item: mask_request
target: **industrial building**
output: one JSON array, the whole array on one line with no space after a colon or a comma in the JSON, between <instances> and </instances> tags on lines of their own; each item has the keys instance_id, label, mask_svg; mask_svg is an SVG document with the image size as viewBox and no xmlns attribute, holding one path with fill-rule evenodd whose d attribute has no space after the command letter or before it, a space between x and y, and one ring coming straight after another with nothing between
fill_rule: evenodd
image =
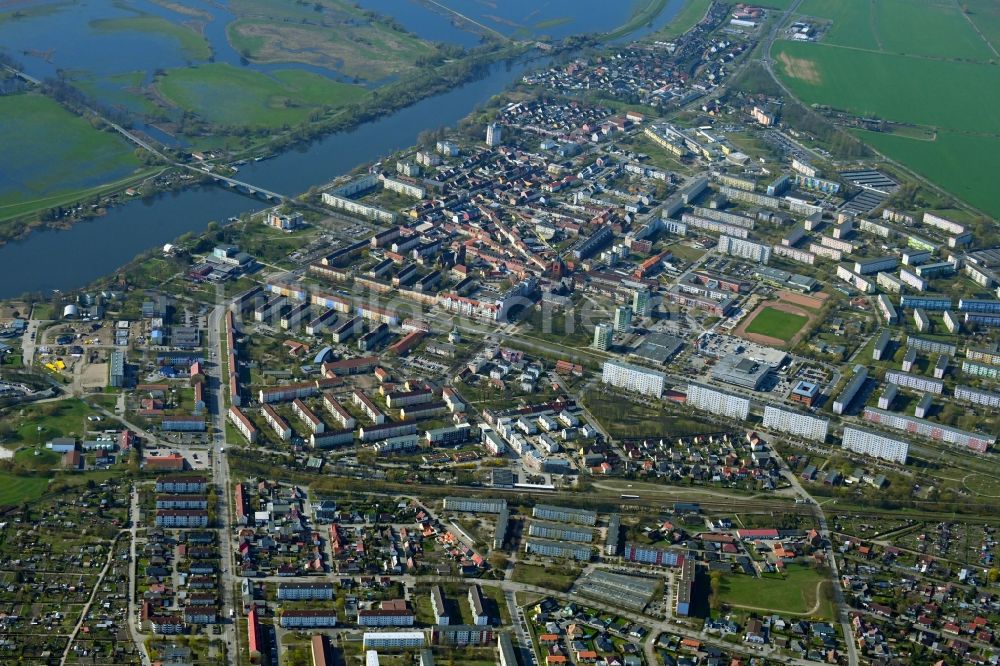
<instances>
[{"instance_id":1,"label":"industrial building","mask_svg":"<svg viewBox=\"0 0 1000 666\"><path fill-rule=\"evenodd\" d=\"M770 365L753 360L745 356L732 354L722 357L712 369L712 376L715 380L753 390L758 390L768 377L772 369Z\"/></svg>"}]
</instances>

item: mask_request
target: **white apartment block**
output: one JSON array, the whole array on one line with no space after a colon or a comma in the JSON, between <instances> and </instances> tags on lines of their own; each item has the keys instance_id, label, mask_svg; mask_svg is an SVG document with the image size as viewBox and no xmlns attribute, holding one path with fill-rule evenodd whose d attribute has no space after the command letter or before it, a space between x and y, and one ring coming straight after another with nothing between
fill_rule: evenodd
<instances>
[{"instance_id":1,"label":"white apartment block","mask_svg":"<svg viewBox=\"0 0 1000 666\"><path fill-rule=\"evenodd\" d=\"M275 411L271 405L265 404L262 409L262 412L265 420L272 428L281 440L287 441L291 439L292 432L290 427L283 417Z\"/></svg>"},{"instance_id":2,"label":"white apartment block","mask_svg":"<svg viewBox=\"0 0 1000 666\"><path fill-rule=\"evenodd\" d=\"M750 400L739 396L698 384L690 383L688 387L686 404L700 410L707 411L717 415L736 419L745 420L749 414Z\"/></svg>"},{"instance_id":3,"label":"white apartment block","mask_svg":"<svg viewBox=\"0 0 1000 666\"><path fill-rule=\"evenodd\" d=\"M574 508L540 504L533 507L532 513L532 517L540 519L568 523L592 526L596 524L597 514L595 511Z\"/></svg>"},{"instance_id":4,"label":"white apartment block","mask_svg":"<svg viewBox=\"0 0 1000 666\"><path fill-rule=\"evenodd\" d=\"M885 272L878 272L876 279L878 286L889 292L898 294L902 292L904 284L901 280L891 273Z\"/></svg>"},{"instance_id":5,"label":"white apartment block","mask_svg":"<svg viewBox=\"0 0 1000 666\"><path fill-rule=\"evenodd\" d=\"M867 379L868 375L867 367L859 365L855 365L854 374L836 399L833 405L833 412L836 414L843 414Z\"/></svg>"},{"instance_id":6,"label":"white apartment block","mask_svg":"<svg viewBox=\"0 0 1000 666\"><path fill-rule=\"evenodd\" d=\"M876 298L876 303L883 317L889 325L895 325L898 321L898 313L891 301L885 294L879 294Z\"/></svg>"},{"instance_id":7,"label":"white apartment block","mask_svg":"<svg viewBox=\"0 0 1000 666\"><path fill-rule=\"evenodd\" d=\"M444 500L444 510L477 513L500 513L508 507L505 499L487 499L459 497L446 497Z\"/></svg>"},{"instance_id":8,"label":"white apartment block","mask_svg":"<svg viewBox=\"0 0 1000 666\"><path fill-rule=\"evenodd\" d=\"M959 333L961 328L961 323L958 317L950 310L945 310L943 314L943 319L945 326L950 333Z\"/></svg>"},{"instance_id":9,"label":"white apartment block","mask_svg":"<svg viewBox=\"0 0 1000 666\"><path fill-rule=\"evenodd\" d=\"M763 426L768 429L774 430L817 441L825 441L828 431L829 423L828 419L820 418L801 412L774 407L767 405L764 411Z\"/></svg>"},{"instance_id":10,"label":"white apartment block","mask_svg":"<svg viewBox=\"0 0 1000 666\"><path fill-rule=\"evenodd\" d=\"M842 264L838 265L836 273L837 277L864 293L872 293L875 289L874 283L870 280L855 273L846 266Z\"/></svg>"},{"instance_id":11,"label":"white apartment block","mask_svg":"<svg viewBox=\"0 0 1000 666\"><path fill-rule=\"evenodd\" d=\"M892 370L888 370L885 375L885 381L897 384L902 387L913 389L917 391L936 394L940 395L943 391L943 383L942 381L903 372Z\"/></svg>"},{"instance_id":12,"label":"white apartment block","mask_svg":"<svg viewBox=\"0 0 1000 666\"><path fill-rule=\"evenodd\" d=\"M769 245L752 242L747 240L721 234L717 248L719 252L727 255L745 259L766 265L770 259L771 249Z\"/></svg>"},{"instance_id":13,"label":"white apartment block","mask_svg":"<svg viewBox=\"0 0 1000 666\"><path fill-rule=\"evenodd\" d=\"M609 360L604 363L603 367L602 382L625 390L659 398L663 392L666 378L663 373L645 368L614 360Z\"/></svg>"},{"instance_id":14,"label":"white apartment block","mask_svg":"<svg viewBox=\"0 0 1000 666\"><path fill-rule=\"evenodd\" d=\"M873 259L856 261L854 264L854 272L861 275L868 275L894 269L899 263L897 257L882 257Z\"/></svg>"},{"instance_id":15,"label":"white apartment block","mask_svg":"<svg viewBox=\"0 0 1000 666\"><path fill-rule=\"evenodd\" d=\"M905 463L909 447L907 442L886 437L873 432L848 426L844 430L842 442L843 448L862 454L900 463Z\"/></svg>"},{"instance_id":16,"label":"white apartment block","mask_svg":"<svg viewBox=\"0 0 1000 666\"><path fill-rule=\"evenodd\" d=\"M340 403L332 394L324 394L323 403L326 410L344 429L353 429L356 425L356 420Z\"/></svg>"},{"instance_id":17,"label":"white apartment block","mask_svg":"<svg viewBox=\"0 0 1000 666\"><path fill-rule=\"evenodd\" d=\"M810 253L840 262L843 257L843 251L836 248L829 247L823 244L814 243L810 243L808 247Z\"/></svg>"},{"instance_id":18,"label":"white apartment block","mask_svg":"<svg viewBox=\"0 0 1000 666\"><path fill-rule=\"evenodd\" d=\"M247 440L249 443L253 443L257 440L258 430L245 414L237 406L231 406L228 413L228 419Z\"/></svg>"},{"instance_id":19,"label":"white apartment block","mask_svg":"<svg viewBox=\"0 0 1000 666\"><path fill-rule=\"evenodd\" d=\"M280 600L328 600L333 599L334 593L334 583L304 583L279 583L277 591L277 598Z\"/></svg>"},{"instance_id":20,"label":"white apartment block","mask_svg":"<svg viewBox=\"0 0 1000 666\"><path fill-rule=\"evenodd\" d=\"M334 610L283 610L280 617L279 623L282 628L306 628L335 627L337 624L337 612Z\"/></svg>"},{"instance_id":21,"label":"white apartment block","mask_svg":"<svg viewBox=\"0 0 1000 666\"><path fill-rule=\"evenodd\" d=\"M919 292L922 292L926 290L928 286L928 281L905 269L900 269L900 281Z\"/></svg>"},{"instance_id":22,"label":"white apartment block","mask_svg":"<svg viewBox=\"0 0 1000 666\"><path fill-rule=\"evenodd\" d=\"M954 396L957 400L961 400L980 405L992 408L996 408L1000 407L1000 393L991 392L977 389L967 386L957 386L954 392Z\"/></svg>"},{"instance_id":23,"label":"white apartment block","mask_svg":"<svg viewBox=\"0 0 1000 666\"><path fill-rule=\"evenodd\" d=\"M550 557L573 559L581 561L589 561L592 556L592 549L588 546L577 545L566 543L532 538L524 539L524 553L535 554Z\"/></svg>"},{"instance_id":24,"label":"white apartment block","mask_svg":"<svg viewBox=\"0 0 1000 666\"><path fill-rule=\"evenodd\" d=\"M304 421L313 433L323 433L325 429L325 423L320 419L316 415L301 399L297 398L292 402L292 410L300 419Z\"/></svg>"},{"instance_id":25,"label":"white apartment block","mask_svg":"<svg viewBox=\"0 0 1000 666\"><path fill-rule=\"evenodd\" d=\"M389 632L365 632L363 635L363 647L366 649L370 648L401 649L424 646L426 639L424 632L420 631L391 631Z\"/></svg>"}]
</instances>

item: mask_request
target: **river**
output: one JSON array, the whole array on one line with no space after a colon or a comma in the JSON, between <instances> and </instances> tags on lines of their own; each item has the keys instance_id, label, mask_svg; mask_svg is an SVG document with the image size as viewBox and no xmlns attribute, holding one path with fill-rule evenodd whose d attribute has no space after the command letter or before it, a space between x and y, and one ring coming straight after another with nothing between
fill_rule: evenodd
<instances>
[{"instance_id":1,"label":"river","mask_svg":"<svg viewBox=\"0 0 1000 666\"><path fill-rule=\"evenodd\" d=\"M158 195L112 208L106 216L79 223L67 230L42 230L0 247L0 298L11 298L27 292L77 289L113 272L141 252L173 240L184 233L203 231L209 221L222 221L246 211L262 209L266 204L221 187L206 186ZM240 166L238 179L287 195L299 194L314 185L322 184L364 162L374 161L390 153L411 146L422 130L454 125L480 105L509 86L534 64L523 60L513 64L500 63L493 66L486 76L425 100L348 132L334 134L269 159ZM441 17L422 9L438 40L453 26L440 26ZM672 0L655 22L660 26L674 16L683 4L682 0ZM408 28L419 31L419 12L404 17Z\"/></svg>"},{"instance_id":2,"label":"river","mask_svg":"<svg viewBox=\"0 0 1000 666\"><path fill-rule=\"evenodd\" d=\"M162 245L189 231L202 231L210 220L221 221L246 211L259 209L267 205L222 187L208 186L157 195L141 201L134 201L111 209L105 216L77 224L67 230L41 230L0 247L0 298L10 298L29 291L74 290L110 273L146 249ZM244 165L237 174L240 179L280 193L294 195L330 180L364 162L372 161L413 144L420 131L454 124L492 96L498 94L523 74L530 64L521 61L511 66L495 64L488 75L445 93L421 101L384 118L364 124L352 131L334 134L269 159Z\"/></svg>"}]
</instances>

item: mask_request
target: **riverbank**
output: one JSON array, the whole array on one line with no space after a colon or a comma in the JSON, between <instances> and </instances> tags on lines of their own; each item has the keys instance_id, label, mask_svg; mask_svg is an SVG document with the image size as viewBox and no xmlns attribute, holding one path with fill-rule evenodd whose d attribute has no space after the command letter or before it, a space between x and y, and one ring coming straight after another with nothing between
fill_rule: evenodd
<instances>
[{"instance_id":1,"label":"riverbank","mask_svg":"<svg viewBox=\"0 0 1000 666\"><path fill-rule=\"evenodd\" d=\"M151 187L143 190L144 196L125 198L105 215L65 231L42 231L0 249L0 298L10 298L27 292L44 293L52 289L67 291L84 287L130 261L145 250L167 243L186 233L201 234L210 220L222 221L269 205L228 188L206 185L158 195ZM406 107L367 118L356 117L354 124L334 133L321 133L316 137L304 137L293 149L282 152L256 150L246 156L265 154L273 157L259 162L249 159L239 166L239 180L286 195L305 192L313 185L327 182L358 167L412 146L416 136L423 130L455 126L473 110L516 82L539 59L550 59L553 53L535 49L533 43L518 45L521 57L508 59L505 64L494 61L486 70L442 89L426 87ZM73 257L79 247L87 247L87 261L52 261L52 257ZM569 42L594 44L596 36ZM57 268L41 273L35 267L46 264ZM242 161L227 157L226 162Z\"/></svg>"},{"instance_id":2,"label":"riverbank","mask_svg":"<svg viewBox=\"0 0 1000 666\"><path fill-rule=\"evenodd\" d=\"M351 102L324 118L307 119L304 124L289 128L265 126L255 140L249 141L242 150L226 152L216 163L229 163L265 154L271 155L302 147L329 135L351 131L362 125L393 114L420 101L454 89L486 74L494 63L514 60L530 51L528 46L516 45L442 65L370 93L363 99ZM131 167L139 167L139 161L132 156L136 149L122 139L88 123L88 117L103 120L99 110L80 100L69 109L38 90L17 96L41 101L49 108L44 117L38 114L13 113L9 116L22 118L15 135L25 137L54 132L63 139L56 141L39 139L26 142L20 155L13 150L16 136L1 141L7 148L9 158L22 165L33 160L39 162L36 171L42 171L42 165L66 167L92 178L94 170L81 160L85 154L92 162L95 150L73 150L65 155L53 155L51 150L64 150L69 145L100 146L120 161L128 159ZM176 184L146 183L150 176L170 166L156 159L155 165L122 177L120 173L114 173L115 181L74 189L65 189L31 201L0 203L0 246L25 236L37 228L64 228L76 221L93 217L96 209L117 205L128 199L126 192L145 183L142 194L149 195L175 188ZM190 159L182 150L163 149L179 161ZM37 187L54 188L50 170ZM238 131L230 126L206 129L210 132ZM13 98L7 97L0 102L10 104Z\"/></svg>"}]
</instances>

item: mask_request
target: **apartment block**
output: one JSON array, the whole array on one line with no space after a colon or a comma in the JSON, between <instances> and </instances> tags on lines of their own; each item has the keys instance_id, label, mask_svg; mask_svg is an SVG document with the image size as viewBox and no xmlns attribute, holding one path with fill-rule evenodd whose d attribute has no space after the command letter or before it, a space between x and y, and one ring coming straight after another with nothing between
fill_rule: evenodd
<instances>
[{"instance_id":1,"label":"apartment block","mask_svg":"<svg viewBox=\"0 0 1000 666\"><path fill-rule=\"evenodd\" d=\"M749 412L750 400L736 395L715 389L700 384L690 383L688 387L686 404L695 408L725 417L742 420L746 420Z\"/></svg>"},{"instance_id":2,"label":"apartment block","mask_svg":"<svg viewBox=\"0 0 1000 666\"><path fill-rule=\"evenodd\" d=\"M803 438L821 442L826 440L828 432L829 420L801 412L776 407L768 405L764 409L763 425L765 429L775 430Z\"/></svg>"},{"instance_id":3,"label":"apartment block","mask_svg":"<svg viewBox=\"0 0 1000 666\"><path fill-rule=\"evenodd\" d=\"M609 360L603 364L602 382L630 392L634 392L658 398L662 395L666 378L664 373L615 360Z\"/></svg>"},{"instance_id":4,"label":"apartment block","mask_svg":"<svg viewBox=\"0 0 1000 666\"><path fill-rule=\"evenodd\" d=\"M905 463L908 451L908 442L885 437L871 431L849 426L844 429L842 444L843 448L862 454L900 463Z\"/></svg>"}]
</instances>

